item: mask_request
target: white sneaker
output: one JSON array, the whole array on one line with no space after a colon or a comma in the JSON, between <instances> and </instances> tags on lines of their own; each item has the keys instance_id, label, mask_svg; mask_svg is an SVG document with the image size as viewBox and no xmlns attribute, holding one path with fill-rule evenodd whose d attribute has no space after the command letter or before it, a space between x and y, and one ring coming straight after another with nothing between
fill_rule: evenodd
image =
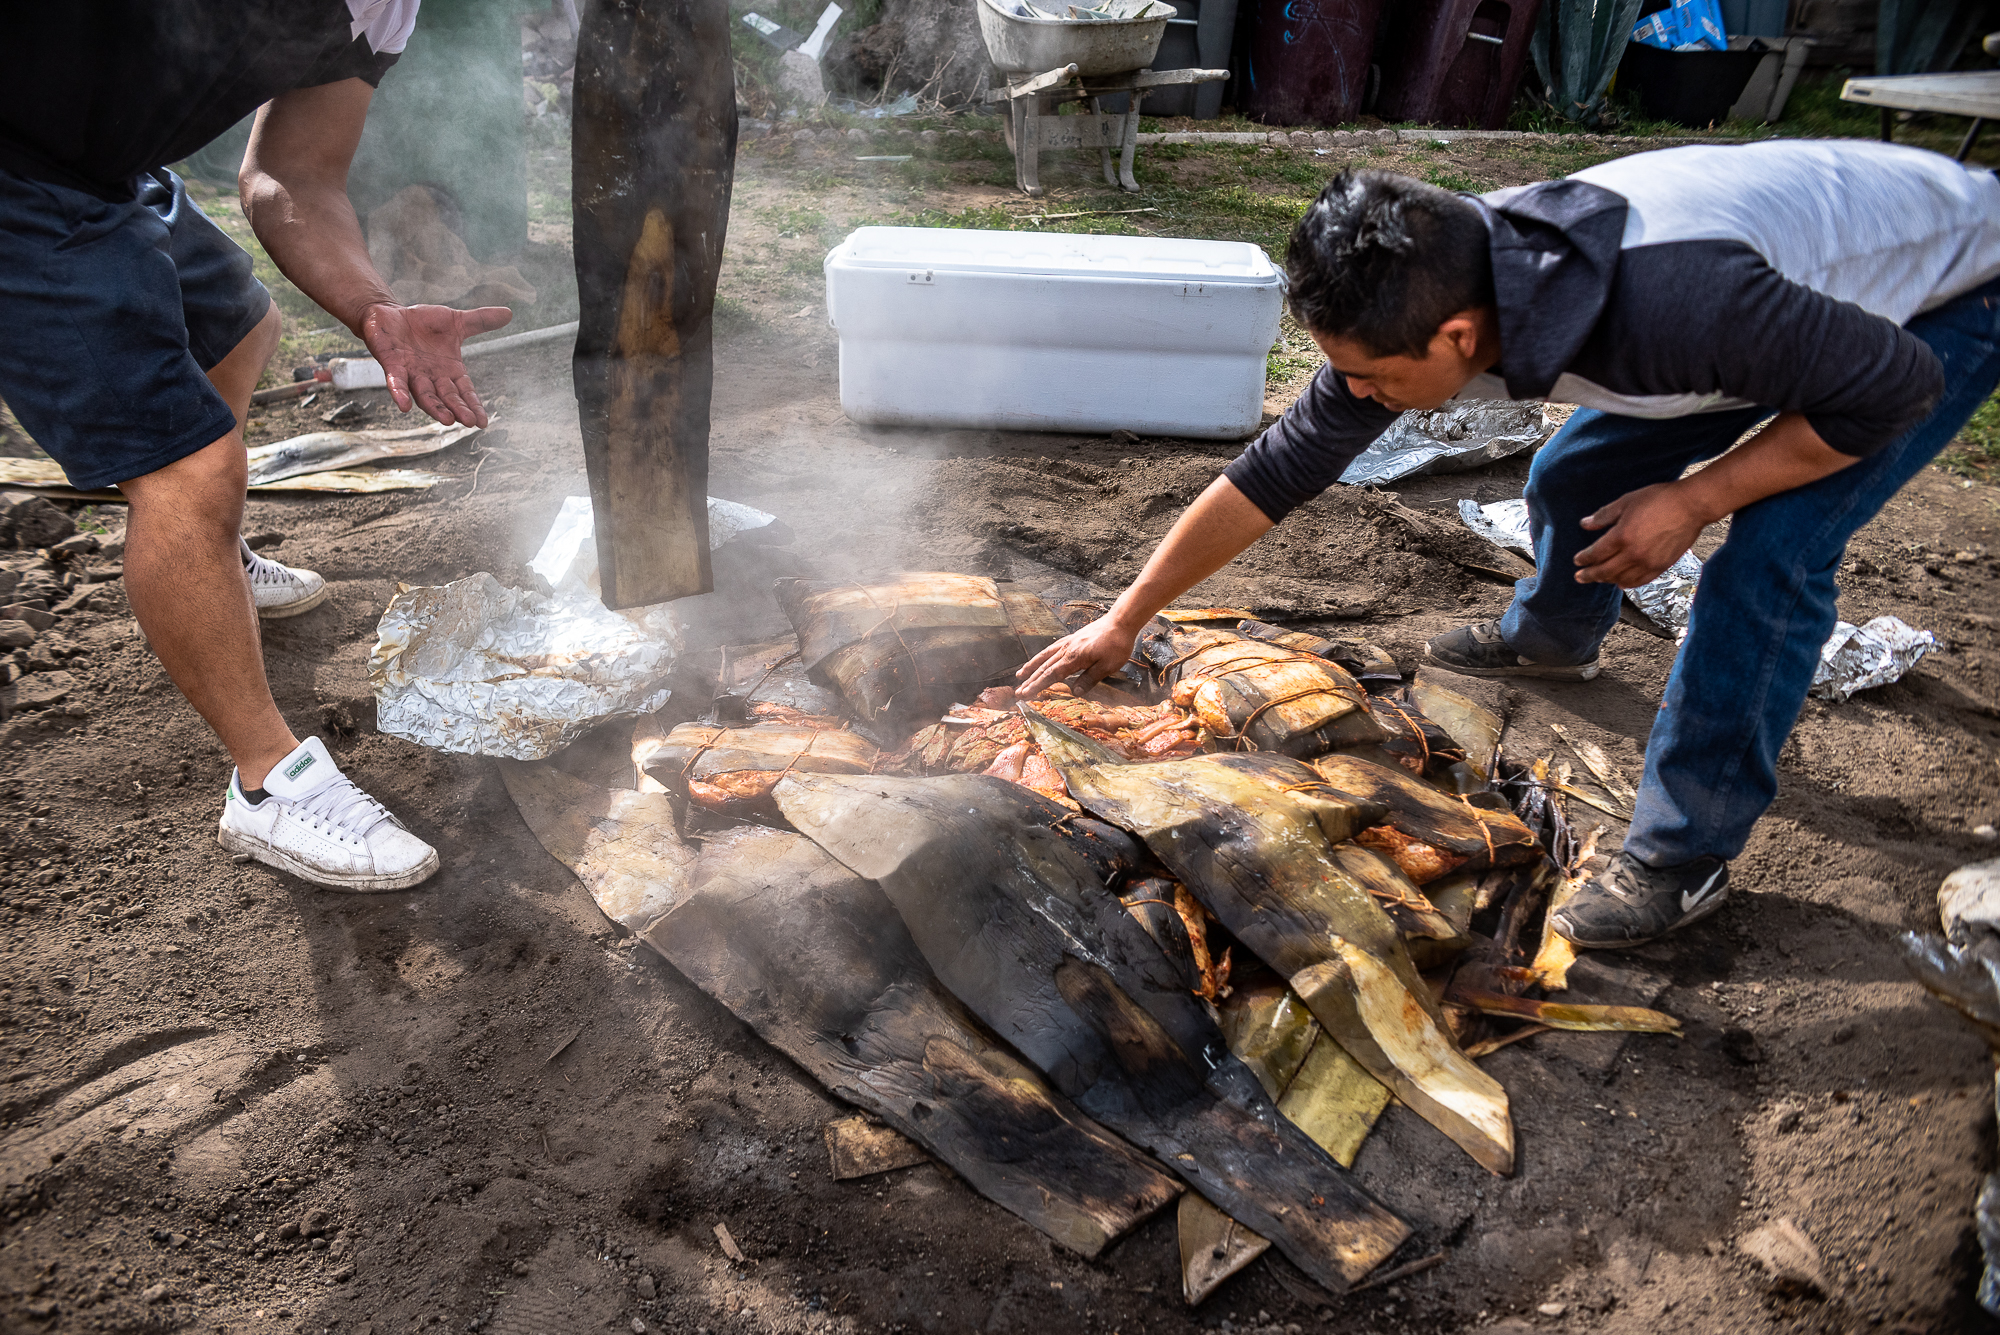
<instances>
[{"instance_id":1,"label":"white sneaker","mask_svg":"<svg viewBox=\"0 0 2000 1335\"><path fill-rule=\"evenodd\" d=\"M331 889L359 892L401 890L432 876L440 864L436 850L412 834L379 803L342 774L317 736L308 739L274 766L263 783L267 798L253 805L244 797L239 775L232 773L217 836L223 847Z\"/></svg>"},{"instance_id":2,"label":"white sneaker","mask_svg":"<svg viewBox=\"0 0 2000 1335\"><path fill-rule=\"evenodd\" d=\"M242 542L241 550L258 617L265 619L281 619L298 615L320 605L332 592L322 576L310 570L292 568L258 555Z\"/></svg>"}]
</instances>

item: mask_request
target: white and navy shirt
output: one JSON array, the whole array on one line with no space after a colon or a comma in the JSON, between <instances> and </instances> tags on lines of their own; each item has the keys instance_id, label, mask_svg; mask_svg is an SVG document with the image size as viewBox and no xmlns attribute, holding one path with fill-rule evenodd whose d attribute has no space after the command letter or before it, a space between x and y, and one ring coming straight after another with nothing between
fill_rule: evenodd
<instances>
[{"instance_id":1,"label":"white and navy shirt","mask_svg":"<svg viewBox=\"0 0 2000 1335\"><path fill-rule=\"evenodd\" d=\"M14 84L0 107L0 171L81 190L115 202L133 198L135 178L186 158L281 92L358 78L375 87L403 50L416 21L420 0L75 0L10 6L2 33Z\"/></svg>"},{"instance_id":2,"label":"white and navy shirt","mask_svg":"<svg viewBox=\"0 0 2000 1335\"><path fill-rule=\"evenodd\" d=\"M1499 190L1473 198L1487 221L1501 346L1501 362L1466 386L1460 399L1555 400L1629 416L1655 419L1750 406L1803 413L1829 447L1858 457L1872 454L1925 418L1943 390L1943 369L1927 345L1901 327L1911 319L2000 275L2000 179L1925 150L1859 141L1774 141L1742 146L1693 146L1632 155L1556 181ZM1335 482L1348 464L1396 419L1397 413L1351 394L1344 378L1326 367L1289 411L1224 471L1234 485L1274 521Z\"/></svg>"}]
</instances>

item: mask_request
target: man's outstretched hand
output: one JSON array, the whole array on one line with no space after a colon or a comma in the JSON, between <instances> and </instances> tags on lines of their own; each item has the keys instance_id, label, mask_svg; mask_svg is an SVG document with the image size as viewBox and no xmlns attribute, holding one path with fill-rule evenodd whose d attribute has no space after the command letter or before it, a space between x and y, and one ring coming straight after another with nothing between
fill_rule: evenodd
<instances>
[{"instance_id":1,"label":"man's outstretched hand","mask_svg":"<svg viewBox=\"0 0 2000 1335\"><path fill-rule=\"evenodd\" d=\"M1650 485L1624 495L1580 521L1585 530L1607 530L1601 538L1575 555L1577 583L1612 583L1629 590L1658 577L1691 547L1705 525L1716 517L1702 511L1680 483Z\"/></svg>"},{"instance_id":2,"label":"man's outstretched hand","mask_svg":"<svg viewBox=\"0 0 2000 1335\"><path fill-rule=\"evenodd\" d=\"M1022 699L1031 699L1052 684L1082 675L1076 689L1083 690L1123 668L1132 655L1138 633L1125 630L1106 615L1048 646L1017 671L1016 695Z\"/></svg>"},{"instance_id":3,"label":"man's outstretched hand","mask_svg":"<svg viewBox=\"0 0 2000 1335\"><path fill-rule=\"evenodd\" d=\"M488 307L465 311L438 305L400 306L377 302L365 311L358 330L371 354L383 367L390 393L399 410L408 412L413 403L442 424L488 426L488 416L462 363L461 348L465 338L505 326L513 316L507 307Z\"/></svg>"}]
</instances>

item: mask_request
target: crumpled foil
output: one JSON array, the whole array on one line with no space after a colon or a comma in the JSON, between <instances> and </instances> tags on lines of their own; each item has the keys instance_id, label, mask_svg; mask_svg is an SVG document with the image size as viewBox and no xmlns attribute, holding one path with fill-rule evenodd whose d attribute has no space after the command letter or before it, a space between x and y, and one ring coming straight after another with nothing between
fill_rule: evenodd
<instances>
[{"instance_id":1,"label":"crumpled foil","mask_svg":"<svg viewBox=\"0 0 2000 1335\"><path fill-rule=\"evenodd\" d=\"M531 760L545 759L606 719L647 713L663 707L671 693L664 683L680 646L679 624L670 604L613 612L600 602L590 500L568 497L530 568L550 586L550 592L508 588L486 572L441 586L401 587L380 620L370 666L380 731L443 751ZM711 547L775 522L774 517L746 506L709 498Z\"/></svg>"},{"instance_id":2,"label":"crumpled foil","mask_svg":"<svg viewBox=\"0 0 2000 1335\"><path fill-rule=\"evenodd\" d=\"M1465 471L1543 444L1555 430L1540 405L1482 400L1450 405L1439 409L1404 413L1387 431L1351 462L1339 480L1352 485L1379 484L1421 474Z\"/></svg>"},{"instance_id":3,"label":"crumpled foil","mask_svg":"<svg viewBox=\"0 0 2000 1335\"><path fill-rule=\"evenodd\" d=\"M1917 630L1894 616L1879 616L1860 626L1838 621L1833 635L1822 648L1810 695L1838 703L1848 700L1855 692L1895 682L1920 659L1940 647L1933 632Z\"/></svg>"},{"instance_id":4,"label":"crumpled foil","mask_svg":"<svg viewBox=\"0 0 2000 1335\"><path fill-rule=\"evenodd\" d=\"M370 668L380 731L443 751L537 761L553 754L608 717L646 713L663 706L671 693L662 683L672 668L678 641L649 625L604 609L597 599L554 596L504 587L490 574L481 573L445 585L400 589L381 618Z\"/></svg>"},{"instance_id":5,"label":"crumpled foil","mask_svg":"<svg viewBox=\"0 0 2000 1335\"><path fill-rule=\"evenodd\" d=\"M1702 562L1690 552L1684 554L1662 574L1646 584L1623 592L1632 605L1678 639L1685 637L1695 590L1701 574ZM1478 535L1533 562L1534 558L1526 499L1517 499L1482 505L1467 498L1457 503L1462 521Z\"/></svg>"},{"instance_id":6,"label":"crumpled foil","mask_svg":"<svg viewBox=\"0 0 2000 1335\"><path fill-rule=\"evenodd\" d=\"M1858 691L1894 682L1926 654L1940 647L1933 632L1916 630L1894 616L1882 616L1858 626L1841 621L1823 649L1810 694L1842 703ZM1684 640L1702 564L1690 551L1654 581L1625 592L1625 597L1654 621ZM1493 543L1533 560L1526 500L1518 499L1481 505L1467 498L1458 502L1461 519L1472 530Z\"/></svg>"}]
</instances>

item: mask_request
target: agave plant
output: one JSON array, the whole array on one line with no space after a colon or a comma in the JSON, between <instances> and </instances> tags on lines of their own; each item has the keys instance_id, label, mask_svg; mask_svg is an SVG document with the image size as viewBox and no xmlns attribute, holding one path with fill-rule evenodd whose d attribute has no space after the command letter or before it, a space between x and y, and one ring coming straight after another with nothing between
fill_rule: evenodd
<instances>
[{"instance_id":1,"label":"agave plant","mask_svg":"<svg viewBox=\"0 0 2000 1335\"><path fill-rule=\"evenodd\" d=\"M1544 0L1531 44L1532 55L1550 103L1565 119L1593 125L1601 119L1606 91L1639 15L1643 0Z\"/></svg>"}]
</instances>

